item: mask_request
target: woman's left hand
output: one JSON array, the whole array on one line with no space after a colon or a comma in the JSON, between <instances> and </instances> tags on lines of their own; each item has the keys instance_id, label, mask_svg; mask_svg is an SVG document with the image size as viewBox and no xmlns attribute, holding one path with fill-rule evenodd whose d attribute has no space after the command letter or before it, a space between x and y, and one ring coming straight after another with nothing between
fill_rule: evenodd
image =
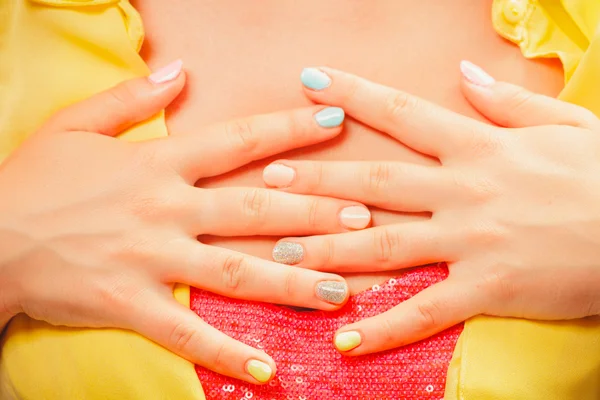
<instances>
[{"instance_id":1,"label":"woman's left hand","mask_svg":"<svg viewBox=\"0 0 600 400\"><path fill-rule=\"evenodd\" d=\"M600 314L600 120L591 112L578 106L528 92L520 87L496 81L476 66L463 61L463 92L476 109L499 126L494 126L465 117L402 92L332 69L310 69L303 72L306 94L314 101L341 107L354 118L392 136L417 151L438 159L439 166L425 166L401 162L337 162L277 161L265 169L265 181L293 192L337 197L361 202L389 210L433 213L429 220L384 226L343 234L284 239L278 245L292 242L302 246L303 257L298 266L335 272L382 271L441 262L448 262L450 277L384 313L343 327L336 333L335 346L351 355L361 355L401 346L427 337L478 314L543 319L570 319Z\"/></svg>"}]
</instances>

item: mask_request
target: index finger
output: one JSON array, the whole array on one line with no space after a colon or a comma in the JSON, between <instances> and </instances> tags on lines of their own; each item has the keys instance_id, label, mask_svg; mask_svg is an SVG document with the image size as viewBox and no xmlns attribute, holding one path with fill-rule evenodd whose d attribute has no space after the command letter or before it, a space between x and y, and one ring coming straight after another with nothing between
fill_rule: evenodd
<instances>
[{"instance_id":1,"label":"index finger","mask_svg":"<svg viewBox=\"0 0 600 400\"><path fill-rule=\"evenodd\" d=\"M307 96L317 103L339 106L355 119L392 136L413 149L425 154L441 158L469 146L473 139L486 140L485 133L490 131L490 126L454 112L407 93L369 81L351 74L328 68L306 68L302 73L301 78Z\"/></svg>"},{"instance_id":2,"label":"index finger","mask_svg":"<svg viewBox=\"0 0 600 400\"><path fill-rule=\"evenodd\" d=\"M228 172L256 160L297 148L315 144L333 138L341 132L345 114L341 108L335 107L314 106L239 119L213 125L208 127L199 135L190 134L171 137L167 140L172 142L173 157L179 164L188 178L194 181Z\"/></svg>"}]
</instances>

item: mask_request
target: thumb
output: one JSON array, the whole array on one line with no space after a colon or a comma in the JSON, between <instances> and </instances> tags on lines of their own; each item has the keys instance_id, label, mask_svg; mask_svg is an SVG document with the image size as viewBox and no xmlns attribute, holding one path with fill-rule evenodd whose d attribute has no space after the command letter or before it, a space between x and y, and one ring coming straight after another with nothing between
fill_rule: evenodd
<instances>
[{"instance_id":1,"label":"thumb","mask_svg":"<svg viewBox=\"0 0 600 400\"><path fill-rule=\"evenodd\" d=\"M148 77L132 79L121 83L107 90L68 107L55 114L43 127L43 131L47 132L70 131L80 131L95 132L106 135L115 136L133 125L149 118L163 109L173 101L181 91L185 83L185 75L182 71L182 61L178 60L156 71Z\"/></svg>"},{"instance_id":2,"label":"thumb","mask_svg":"<svg viewBox=\"0 0 600 400\"><path fill-rule=\"evenodd\" d=\"M462 76L461 86L464 95L471 104L483 115L495 123L503 127L516 128L544 125L567 125L585 127L597 126L598 120L592 112L582 107L550 97L533 93L519 86L503 82L498 82L481 68L467 61L462 61L460 65Z\"/></svg>"}]
</instances>

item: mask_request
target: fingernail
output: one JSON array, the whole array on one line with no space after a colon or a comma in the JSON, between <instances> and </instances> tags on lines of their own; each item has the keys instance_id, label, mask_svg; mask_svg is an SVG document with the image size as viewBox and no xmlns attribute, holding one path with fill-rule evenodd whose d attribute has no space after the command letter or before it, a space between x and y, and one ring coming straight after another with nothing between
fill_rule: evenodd
<instances>
[{"instance_id":1,"label":"fingernail","mask_svg":"<svg viewBox=\"0 0 600 400\"><path fill-rule=\"evenodd\" d=\"M344 120L345 116L344 110L338 107L328 107L316 113L314 117L317 123L322 127L327 128L331 128L340 126Z\"/></svg>"},{"instance_id":2,"label":"fingernail","mask_svg":"<svg viewBox=\"0 0 600 400\"><path fill-rule=\"evenodd\" d=\"M301 74L301 81L303 85L310 89L317 90L322 90L330 86L331 80L329 76L320 70L316 68L304 68Z\"/></svg>"},{"instance_id":3,"label":"fingernail","mask_svg":"<svg viewBox=\"0 0 600 400\"><path fill-rule=\"evenodd\" d=\"M299 263L303 261L304 255L304 250L303 246L297 243L291 242L287 242L284 241L277 243L272 252L273 260L279 263L290 265L294 265Z\"/></svg>"},{"instance_id":4,"label":"fingernail","mask_svg":"<svg viewBox=\"0 0 600 400\"><path fill-rule=\"evenodd\" d=\"M490 86L495 83L495 79L478 66L468 61L461 61L460 66L461 72L465 79L472 83L476 85L483 86Z\"/></svg>"},{"instance_id":5,"label":"fingernail","mask_svg":"<svg viewBox=\"0 0 600 400\"><path fill-rule=\"evenodd\" d=\"M340 351L348 351L353 349L357 347L361 344L361 335L356 331L347 331L349 332L344 332L337 335L334 340L334 344L336 348Z\"/></svg>"},{"instance_id":6,"label":"fingernail","mask_svg":"<svg viewBox=\"0 0 600 400\"><path fill-rule=\"evenodd\" d=\"M342 209L339 215L341 223L346 227L350 229L362 229L366 228L369 224L371 219L371 215L368 209L364 207L358 206L350 206Z\"/></svg>"},{"instance_id":7,"label":"fingernail","mask_svg":"<svg viewBox=\"0 0 600 400\"><path fill-rule=\"evenodd\" d=\"M272 373L272 368L267 364L261 361L255 360L250 360L247 364L247 372L259 382L264 383L270 380Z\"/></svg>"},{"instance_id":8,"label":"fingernail","mask_svg":"<svg viewBox=\"0 0 600 400\"><path fill-rule=\"evenodd\" d=\"M293 181L295 177L295 171L291 168L282 164L273 163L267 166L263 171L263 180L268 186L281 188L289 186Z\"/></svg>"},{"instance_id":9,"label":"fingernail","mask_svg":"<svg viewBox=\"0 0 600 400\"><path fill-rule=\"evenodd\" d=\"M181 74L183 64L182 60L176 60L152 73L148 78L152 83L157 84L164 83L175 79Z\"/></svg>"},{"instance_id":10,"label":"fingernail","mask_svg":"<svg viewBox=\"0 0 600 400\"><path fill-rule=\"evenodd\" d=\"M322 281L317 284L316 289L316 294L318 298L329 303L334 304L342 304L346 300L348 293L348 288L345 282L333 281Z\"/></svg>"}]
</instances>

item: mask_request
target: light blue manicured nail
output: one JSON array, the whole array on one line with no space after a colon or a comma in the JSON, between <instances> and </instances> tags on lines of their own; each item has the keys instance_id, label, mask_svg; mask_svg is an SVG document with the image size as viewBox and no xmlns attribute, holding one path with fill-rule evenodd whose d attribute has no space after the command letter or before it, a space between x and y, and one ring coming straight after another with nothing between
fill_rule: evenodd
<instances>
[{"instance_id":1,"label":"light blue manicured nail","mask_svg":"<svg viewBox=\"0 0 600 400\"><path fill-rule=\"evenodd\" d=\"M331 128L340 126L344 120L345 116L344 110L338 107L328 107L316 113L314 117L317 123L322 127L327 128Z\"/></svg>"},{"instance_id":2,"label":"light blue manicured nail","mask_svg":"<svg viewBox=\"0 0 600 400\"><path fill-rule=\"evenodd\" d=\"M305 68L301 74L301 81L303 85L310 89L317 90L322 90L330 86L331 80L329 76L323 72L318 69L314 68Z\"/></svg>"}]
</instances>

